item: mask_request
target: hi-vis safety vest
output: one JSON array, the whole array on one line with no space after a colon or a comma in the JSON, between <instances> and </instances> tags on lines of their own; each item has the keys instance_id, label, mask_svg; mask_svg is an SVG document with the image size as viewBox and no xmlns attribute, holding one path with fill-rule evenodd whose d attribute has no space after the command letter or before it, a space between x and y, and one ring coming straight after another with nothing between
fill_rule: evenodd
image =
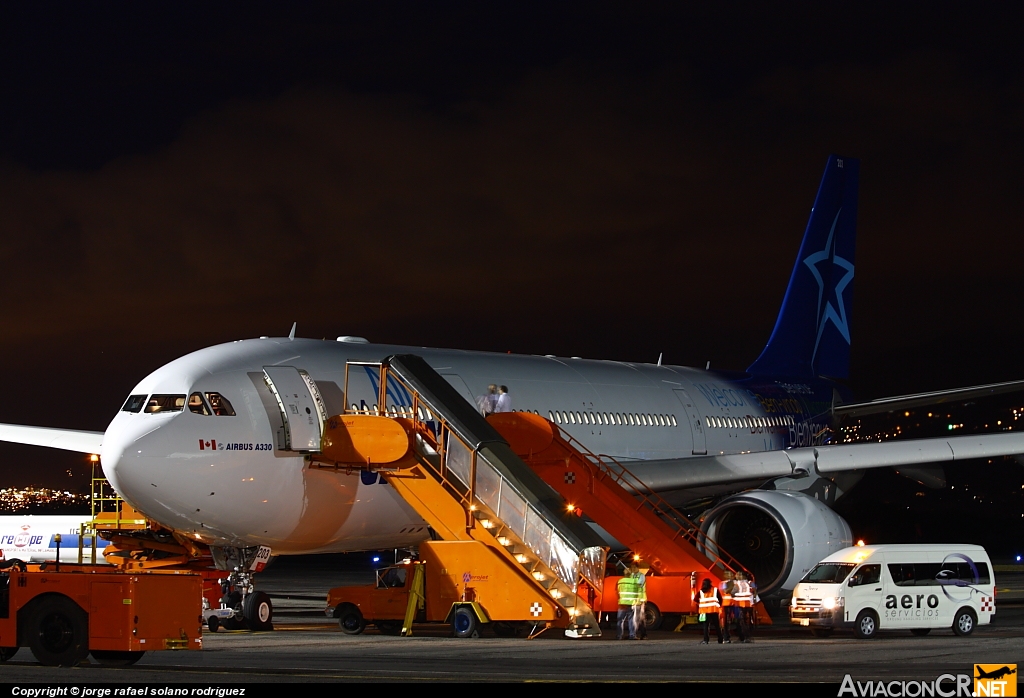
<instances>
[{"instance_id":1,"label":"hi-vis safety vest","mask_svg":"<svg viewBox=\"0 0 1024 698\"><path fill-rule=\"evenodd\" d=\"M638 574L635 578L637 585L638 596L637 601L640 603L647 603L646 584L646 577ZM642 577L643 581L640 581Z\"/></svg>"},{"instance_id":2,"label":"hi-vis safety vest","mask_svg":"<svg viewBox=\"0 0 1024 698\"><path fill-rule=\"evenodd\" d=\"M749 608L753 606L753 595L749 583L745 580L737 580L735 583L735 588L733 597L735 605L740 607Z\"/></svg>"},{"instance_id":3,"label":"hi-vis safety vest","mask_svg":"<svg viewBox=\"0 0 1024 698\"><path fill-rule=\"evenodd\" d=\"M637 579L632 576L624 576L617 583L618 605L632 605L638 602L640 593Z\"/></svg>"},{"instance_id":4,"label":"hi-vis safety vest","mask_svg":"<svg viewBox=\"0 0 1024 698\"><path fill-rule=\"evenodd\" d=\"M722 600L722 606L726 607L733 605L733 597L734 581L730 580L725 580L720 584L720 589Z\"/></svg>"},{"instance_id":5,"label":"hi-vis safety vest","mask_svg":"<svg viewBox=\"0 0 1024 698\"><path fill-rule=\"evenodd\" d=\"M707 595L703 590L699 590L699 612L704 614L713 613L718 613L721 606L717 589L712 589Z\"/></svg>"}]
</instances>

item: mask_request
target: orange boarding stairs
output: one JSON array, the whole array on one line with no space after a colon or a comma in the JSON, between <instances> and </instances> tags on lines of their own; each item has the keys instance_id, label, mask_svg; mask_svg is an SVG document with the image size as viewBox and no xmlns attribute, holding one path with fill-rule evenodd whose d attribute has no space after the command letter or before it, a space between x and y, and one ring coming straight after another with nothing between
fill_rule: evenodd
<instances>
[{"instance_id":1,"label":"orange boarding stairs","mask_svg":"<svg viewBox=\"0 0 1024 698\"><path fill-rule=\"evenodd\" d=\"M589 604L594 592L601 593L607 552L598 536L575 516L567 515L561 498L520 459L469 403L417 355L391 356L382 363L350 362L348 366L367 366L380 371L379 409L351 410L331 418L325 426L321 451L311 456L311 467L344 470L366 469L378 472L444 541L478 541L493 552L493 564L512 571L530 587L522 618L549 627L564 628L570 637L600 637L597 616ZM388 385L399 384L412 396L412 405L389 405ZM468 588L466 602L475 600ZM348 395L348 367L345 390Z\"/></svg>"},{"instance_id":2,"label":"orange boarding stairs","mask_svg":"<svg viewBox=\"0 0 1024 698\"><path fill-rule=\"evenodd\" d=\"M724 551L685 516L648 487L619 462L608 456L596 456L560 427L541 416L526 412L495 413L486 419L530 467L579 513L584 513L648 564L656 576L691 576L695 571L698 575L697 586L707 576L716 587L724 578L725 572L748 572L737 560ZM770 624L771 620L761 603L757 603L758 623ZM696 606L691 596L691 612L695 612Z\"/></svg>"}]
</instances>

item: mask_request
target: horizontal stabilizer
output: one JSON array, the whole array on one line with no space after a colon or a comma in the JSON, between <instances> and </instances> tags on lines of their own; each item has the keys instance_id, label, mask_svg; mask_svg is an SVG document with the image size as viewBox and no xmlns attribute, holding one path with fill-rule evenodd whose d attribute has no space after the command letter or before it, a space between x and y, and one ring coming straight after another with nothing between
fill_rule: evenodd
<instances>
[{"instance_id":1,"label":"horizontal stabilizer","mask_svg":"<svg viewBox=\"0 0 1024 698\"><path fill-rule=\"evenodd\" d=\"M654 491L665 491L757 479L767 480L778 477L810 474L816 465L819 474L883 467L894 467L956 462L962 460L1023 454L1024 450L1024 432L899 441L800 448L780 451L632 462L627 463L628 469Z\"/></svg>"},{"instance_id":2,"label":"horizontal stabilizer","mask_svg":"<svg viewBox=\"0 0 1024 698\"><path fill-rule=\"evenodd\" d=\"M104 432L95 432L28 426L0 424L0 441L47 447L90 454L99 454L104 436Z\"/></svg>"}]
</instances>

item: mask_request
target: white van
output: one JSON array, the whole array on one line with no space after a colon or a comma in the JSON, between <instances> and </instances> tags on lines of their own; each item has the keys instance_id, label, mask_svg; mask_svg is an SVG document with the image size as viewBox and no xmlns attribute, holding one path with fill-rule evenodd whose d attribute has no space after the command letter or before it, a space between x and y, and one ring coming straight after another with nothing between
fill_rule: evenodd
<instances>
[{"instance_id":1,"label":"white van","mask_svg":"<svg viewBox=\"0 0 1024 698\"><path fill-rule=\"evenodd\" d=\"M995 611L995 583L991 563L983 547L970 545L872 545L846 548L829 556L813 567L795 588L790 606L791 623L811 628L815 636L827 636L836 628L852 628L858 638L872 638L881 630L908 630L917 635L925 635L933 628L950 628L958 635L969 636L977 625L990 623Z\"/></svg>"}]
</instances>

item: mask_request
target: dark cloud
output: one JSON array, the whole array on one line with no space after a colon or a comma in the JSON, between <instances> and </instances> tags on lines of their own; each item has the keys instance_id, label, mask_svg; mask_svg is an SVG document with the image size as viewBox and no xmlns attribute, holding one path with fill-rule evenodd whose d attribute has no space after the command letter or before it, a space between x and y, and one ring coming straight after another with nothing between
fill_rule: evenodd
<instances>
[{"instance_id":1,"label":"dark cloud","mask_svg":"<svg viewBox=\"0 0 1024 698\"><path fill-rule=\"evenodd\" d=\"M0 80L7 128L0 137L0 293L4 300L0 358L15 373L0 421L100 429L138 378L167 360L203 345L249 336L285 333L295 319L303 336L365 335L379 341L654 361L742 368L755 358L771 329L827 153L863 158L854 315L854 386L864 396L1024 377L1014 304L1021 251L1021 60L1002 45L1014 22L991 22L989 36L941 11L917 22L905 12L879 24L863 14L811 13L802 25L765 10L746 16L596 6L592 12L519 13L510 8L461 13L315 7L290 13L261 6L242 18L214 10L181 42L189 6L159 26L151 16L128 14L87 41L73 31L74 16L54 25L52 36L7 31L6 62L17 67ZM71 391L76 410L54 409Z\"/></svg>"}]
</instances>

